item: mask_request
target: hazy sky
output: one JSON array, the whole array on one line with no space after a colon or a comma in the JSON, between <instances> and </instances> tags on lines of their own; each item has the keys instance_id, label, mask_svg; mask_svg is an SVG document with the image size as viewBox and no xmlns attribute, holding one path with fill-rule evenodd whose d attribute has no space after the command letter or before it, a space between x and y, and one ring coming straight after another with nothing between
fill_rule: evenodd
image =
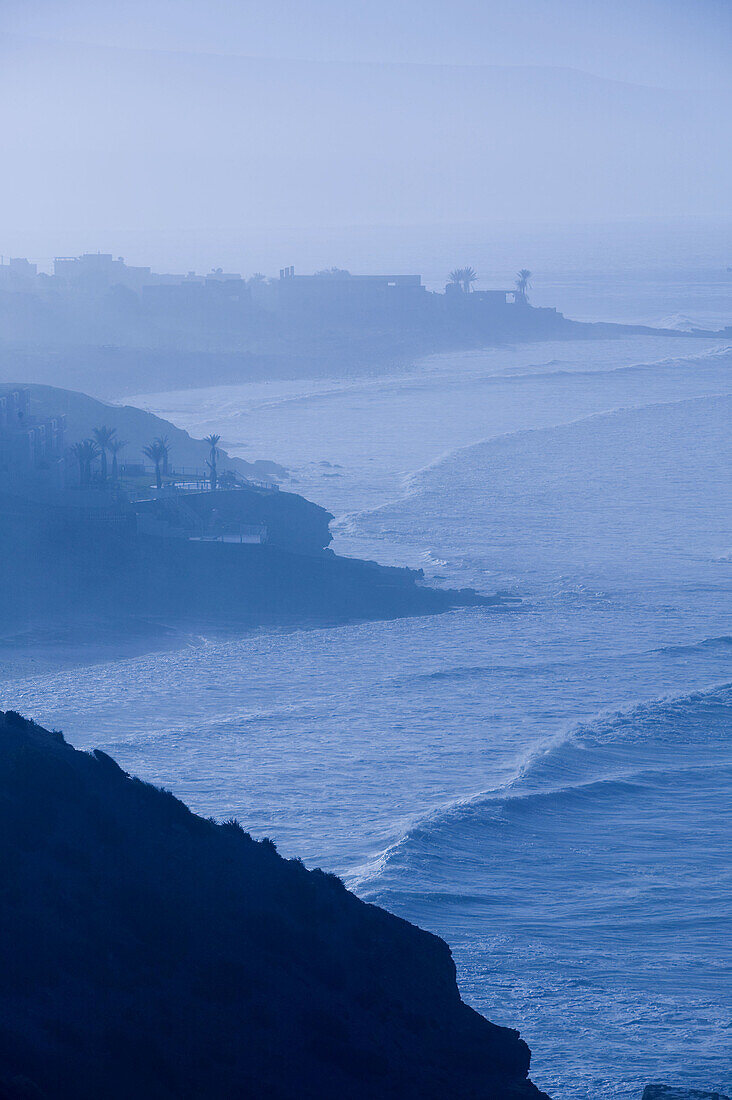
<instances>
[{"instance_id":1,"label":"hazy sky","mask_svg":"<svg viewBox=\"0 0 732 1100\"><path fill-rule=\"evenodd\" d=\"M522 0L521 5L478 0L370 0L273 0L238 3L216 0L4 0L0 9L0 84L4 170L0 176L0 252L25 229L52 241L54 231L193 230L295 226L536 222L731 213L732 2L728 0Z\"/></svg>"},{"instance_id":2,"label":"hazy sky","mask_svg":"<svg viewBox=\"0 0 732 1100\"><path fill-rule=\"evenodd\" d=\"M567 65L616 79L656 83L669 87L730 85L730 47L732 43L732 5L729 0L524 0L519 4L491 0L313 0L38 0L3 0L6 31L98 44L204 52L223 52L259 57L349 61L398 61L443 64Z\"/></svg>"}]
</instances>

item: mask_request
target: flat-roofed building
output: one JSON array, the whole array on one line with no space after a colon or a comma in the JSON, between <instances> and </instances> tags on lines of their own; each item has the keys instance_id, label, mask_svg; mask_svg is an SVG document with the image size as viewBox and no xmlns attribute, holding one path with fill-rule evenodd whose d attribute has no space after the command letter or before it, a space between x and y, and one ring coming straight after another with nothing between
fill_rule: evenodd
<instances>
[{"instance_id":1,"label":"flat-roofed building","mask_svg":"<svg viewBox=\"0 0 732 1100\"><path fill-rule=\"evenodd\" d=\"M419 274L354 275L346 271L334 270L312 275L296 275L293 266L280 270L280 278L257 288L256 297L277 311L357 319L372 315L377 316L417 311L425 304L427 291Z\"/></svg>"}]
</instances>

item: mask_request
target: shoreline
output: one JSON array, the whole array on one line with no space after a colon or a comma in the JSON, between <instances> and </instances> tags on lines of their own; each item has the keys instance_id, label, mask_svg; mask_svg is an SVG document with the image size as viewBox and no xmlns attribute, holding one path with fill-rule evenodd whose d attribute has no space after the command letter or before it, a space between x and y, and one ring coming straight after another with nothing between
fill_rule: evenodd
<instances>
[{"instance_id":1,"label":"shoreline","mask_svg":"<svg viewBox=\"0 0 732 1100\"><path fill-rule=\"evenodd\" d=\"M217 643L248 638L261 634L275 636L306 631L328 630L368 623L422 618L478 608L495 613L515 611L520 603L518 597L483 596L474 603L466 602L431 610L403 614L323 618L318 619L296 616L269 621L253 620L249 623L203 622L173 625L131 618L111 631L106 623L88 621L73 625L60 623L17 631L0 636L0 692L5 684L16 681L56 675L61 673L140 658L202 647L209 642Z\"/></svg>"},{"instance_id":2,"label":"shoreline","mask_svg":"<svg viewBox=\"0 0 732 1100\"><path fill-rule=\"evenodd\" d=\"M306 346L299 354L245 348L181 350L176 348L127 345L45 345L0 338L0 381L30 382L76 390L100 400L119 404L132 393L163 392L252 383L377 377L390 372L401 372L426 358L439 355L528 344L536 345L558 340L585 342L639 336L659 338L713 340L730 338L731 329L686 331L601 321L593 322L574 321L556 313L556 324L548 325L545 331L500 332L492 340L478 334L450 337L428 332L408 333L345 334L326 345ZM121 382L112 387L103 381L116 376Z\"/></svg>"},{"instance_id":3,"label":"shoreline","mask_svg":"<svg viewBox=\"0 0 732 1100\"><path fill-rule=\"evenodd\" d=\"M8 682L54 675L76 669L83 669L149 655L175 651L191 645L196 636L191 632L186 632L160 624L151 623L148 632L141 629L142 621L131 620L111 631L107 624L88 622L73 625L59 623L35 629L31 627L0 636L0 688Z\"/></svg>"}]
</instances>

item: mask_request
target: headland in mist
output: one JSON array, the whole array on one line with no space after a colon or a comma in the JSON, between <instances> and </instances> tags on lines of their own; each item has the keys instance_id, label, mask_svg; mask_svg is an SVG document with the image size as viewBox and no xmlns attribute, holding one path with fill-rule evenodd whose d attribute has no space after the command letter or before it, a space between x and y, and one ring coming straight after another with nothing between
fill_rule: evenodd
<instances>
[{"instance_id":1,"label":"headland in mist","mask_svg":"<svg viewBox=\"0 0 732 1100\"><path fill-rule=\"evenodd\" d=\"M0 385L0 554L5 582L0 593L2 644L15 653L15 667L52 663L65 651L78 654L83 641L100 644L95 660L184 643L187 635L198 631L352 621L437 613L458 606L506 606L506 599L462 591L426 587L420 570L389 567L332 553L329 511L286 489L287 471L273 460L246 461L228 456L217 434L197 440L167 421L137 408L105 404L86 395L50 386ZM116 644L109 626L117 623Z\"/></svg>"},{"instance_id":2,"label":"headland in mist","mask_svg":"<svg viewBox=\"0 0 732 1100\"><path fill-rule=\"evenodd\" d=\"M367 374L402 367L425 355L481 346L552 339L583 340L638 334L677 335L676 329L571 320L553 306L535 306L531 300L531 272L523 268L503 286L476 291L477 272L468 265L446 272L444 291L428 290L420 273L358 274L332 267L304 276L288 265L273 278L214 269L208 273L160 274L104 252L55 259L53 274L39 272L36 265L20 257L0 266L0 380L55 384L110 399L134 393L267 380ZM698 335L710 335L709 330L696 328Z\"/></svg>"}]
</instances>

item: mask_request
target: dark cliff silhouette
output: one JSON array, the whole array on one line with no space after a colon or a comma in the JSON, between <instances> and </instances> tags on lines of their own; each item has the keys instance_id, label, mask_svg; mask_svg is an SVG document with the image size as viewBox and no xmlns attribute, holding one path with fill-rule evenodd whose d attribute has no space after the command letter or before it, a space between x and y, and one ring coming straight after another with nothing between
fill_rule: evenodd
<instances>
[{"instance_id":1,"label":"dark cliff silhouette","mask_svg":"<svg viewBox=\"0 0 732 1100\"><path fill-rule=\"evenodd\" d=\"M0 491L0 560L4 582L0 587L0 619L4 625L31 627L61 622L68 625L93 619L161 616L172 623L191 626L201 623L246 626L275 623L314 622L326 623L438 613L460 606L507 606L504 598L483 596L471 590L439 590L420 585L421 573L338 556L327 548L329 513L294 493L221 490L184 498L185 514L180 516L181 502L154 500L108 514L104 507L91 508L97 497L88 491L89 507L84 510L35 502ZM243 524L266 527L267 541L261 544L215 541L188 536L211 530L213 525L240 530ZM171 536L147 533L149 529L178 532Z\"/></svg>"},{"instance_id":2,"label":"dark cliff silhouette","mask_svg":"<svg viewBox=\"0 0 732 1100\"><path fill-rule=\"evenodd\" d=\"M271 841L256 842L234 822L218 824L195 815L169 793L130 777L104 752L81 753L53 734L9 711L0 717L0 1097L92 1098L270 1098L276 1100L462 1097L477 1100L540 1100L543 1096L527 1078L530 1052L516 1031L493 1025L460 1001L451 954L443 941L350 894L336 877L280 857Z\"/></svg>"}]
</instances>

